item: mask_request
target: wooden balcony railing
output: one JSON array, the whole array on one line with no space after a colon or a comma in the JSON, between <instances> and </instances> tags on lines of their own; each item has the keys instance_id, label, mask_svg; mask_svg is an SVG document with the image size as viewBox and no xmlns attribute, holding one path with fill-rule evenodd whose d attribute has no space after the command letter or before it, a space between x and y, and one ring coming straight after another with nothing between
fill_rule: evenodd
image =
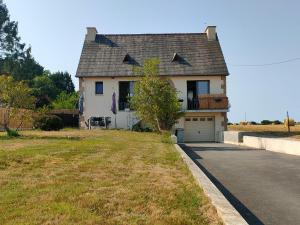
<instances>
[{"instance_id":1,"label":"wooden balcony railing","mask_svg":"<svg viewBox=\"0 0 300 225\"><path fill-rule=\"evenodd\" d=\"M193 100L188 100L188 110L196 110L215 109L228 109L229 106L228 97L223 94L205 94L203 95L199 95L198 98L194 98Z\"/></svg>"}]
</instances>

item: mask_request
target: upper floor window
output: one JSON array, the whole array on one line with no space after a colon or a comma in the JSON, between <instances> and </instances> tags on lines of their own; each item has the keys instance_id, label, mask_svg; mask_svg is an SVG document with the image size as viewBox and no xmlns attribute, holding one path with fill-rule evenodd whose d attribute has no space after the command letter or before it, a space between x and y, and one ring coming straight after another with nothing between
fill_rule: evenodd
<instances>
[{"instance_id":1,"label":"upper floor window","mask_svg":"<svg viewBox=\"0 0 300 225\"><path fill-rule=\"evenodd\" d=\"M210 83L208 80L204 81L200 80L202 81L187 81L187 108L190 110L199 108L199 104L198 95L207 94L211 93L210 92Z\"/></svg>"},{"instance_id":2,"label":"upper floor window","mask_svg":"<svg viewBox=\"0 0 300 225\"><path fill-rule=\"evenodd\" d=\"M103 82L101 81L102 82L99 81L97 82L95 82L95 94L103 94Z\"/></svg>"},{"instance_id":3,"label":"upper floor window","mask_svg":"<svg viewBox=\"0 0 300 225\"><path fill-rule=\"evenodd\" d=\"M197 93L198 95L203 94L209 94L210 90L209 85L209 81L197 81Z\"/></svg>"},{"instance_id":4,"label":"upper floor window","mask_svg":"<svg viewBox=\"0 0 300 225\"><path fill-rule=\"evenodd\" d=\"M187 95L189 100L192 100L194 98L198 98L198 95L205 94L209 94L210 92L210 82L206 80L207 81L187 81Z\"/></svg>"}]
</instances>

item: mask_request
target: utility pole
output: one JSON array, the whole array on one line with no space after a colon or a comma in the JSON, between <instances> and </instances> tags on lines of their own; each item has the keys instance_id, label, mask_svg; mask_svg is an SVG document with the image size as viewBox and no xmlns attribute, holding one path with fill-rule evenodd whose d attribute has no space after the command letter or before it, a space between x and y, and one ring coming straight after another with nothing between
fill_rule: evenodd
<instances>
[{"instance_id":1,"label":"utility pole","mask_svg":"<svg viewBox=\"0 0 300 225\"><path fill-rule=\"evenodd\" d=\"M289 118L289 114L287 110L287 121L288 133L290 133L290 129Z\"/></svg>"}]
</instances>

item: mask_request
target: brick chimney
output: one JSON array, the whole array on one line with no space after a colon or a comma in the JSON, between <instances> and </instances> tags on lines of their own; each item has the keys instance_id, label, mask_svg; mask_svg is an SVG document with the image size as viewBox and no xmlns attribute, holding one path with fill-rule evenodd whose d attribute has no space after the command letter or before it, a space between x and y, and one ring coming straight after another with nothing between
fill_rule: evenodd
<instances>
[{"instance_id":1,"label":"brick chimney","mask_svg":"<svg viewBox=\"0 0 300 225\"><path fill-rule=\"evenodd\" d=\"M207 26L206 30L205 28L205 32L207 35L207 37L209 41L215 41L217 39L216 32L216 26Z\"/></svg>"},{"instance_id":2,"label":"brick chimney","mask_svg":"<svg viewBox=\"0 0 300 225\"><path fill-rule=\"evenodd\" d=\"M91 42L95 41L96 36L97 32L97 29L94 27L87 27L87 33L85 39L86 41Z\"/></svg>"}]
</instances>

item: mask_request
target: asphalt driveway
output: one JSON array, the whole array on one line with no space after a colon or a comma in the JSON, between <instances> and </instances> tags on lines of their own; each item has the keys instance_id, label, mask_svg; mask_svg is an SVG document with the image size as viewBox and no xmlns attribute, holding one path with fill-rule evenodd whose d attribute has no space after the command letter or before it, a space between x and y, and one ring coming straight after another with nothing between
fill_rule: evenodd
<instances>
[{"instance_id":1,"label":"asphalt driveway","mask_svg":"<svg viewBox=\"0 0 300 225\"><path fill-rule=\"evenodd\" d=\"M259 150L227 144L211 143L203 143L199 144L183 144L181 146L186 152L206 174L244 218L250 224L287 225L287 224L296 225L300 225L300 156L295 156L267 151L263 150Z\"/></svg>"}]
</instances>

